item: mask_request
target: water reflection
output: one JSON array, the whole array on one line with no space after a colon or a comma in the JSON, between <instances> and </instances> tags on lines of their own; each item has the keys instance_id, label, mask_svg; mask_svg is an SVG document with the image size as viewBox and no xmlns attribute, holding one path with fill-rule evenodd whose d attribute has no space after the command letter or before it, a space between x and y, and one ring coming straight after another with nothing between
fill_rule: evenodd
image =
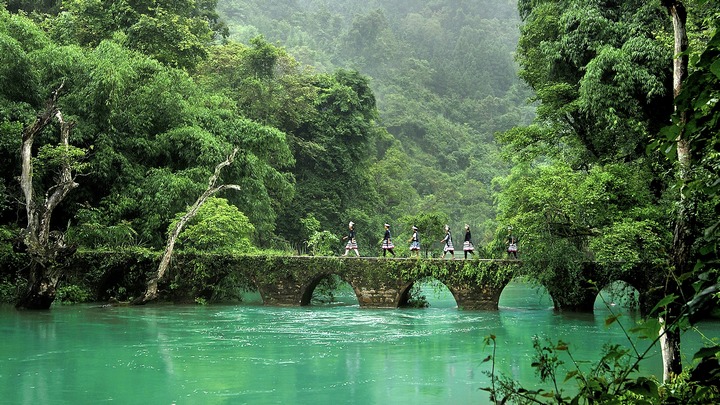
<instances>
[{"instance_id":1,"label":"water reflection","mask_svg":"<svg viewBox=\"0 0 720 405\"><path fill-rule=\"evenodd\" d=\"M102 402L170 404L374 403L413 402L425 404L487 403L487 394L478 388L490 385L489 364L481 361L492 352L482 342L487 335L496 335L497 347L496 370L537 388L537 380L530 365L533 357L532 336L568 342L576 358L594 360L605 342L622 342L625 338L619 328L604 326L607 313L583 314L553 312L550 301L530 285L513 284L502 293L500 311L458 311L449 292L428 291L429 309L368 310L358 308L357 303L342 305L331 304L297 308L277 308L254 305L228 306L152 306L137 308L56 307L48 313L18 312L8 307L0 308L0 403L91 403ZM712 324L705 334L717 337L720 327ZM635 321L629 316L620 318L629 325ZM685 349L688 354L693 350L688 342Z\"/></svg>"}]
</instances>

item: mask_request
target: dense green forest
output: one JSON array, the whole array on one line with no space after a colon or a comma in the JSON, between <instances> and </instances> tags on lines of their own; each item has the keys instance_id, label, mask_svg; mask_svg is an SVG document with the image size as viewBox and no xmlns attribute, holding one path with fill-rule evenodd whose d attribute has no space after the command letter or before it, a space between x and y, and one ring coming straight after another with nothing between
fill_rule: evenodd
<instances>
[{"instance_id":1,"label":"dense green forest","mask_svg":"<svg viewBox=\"0 0 720 405\"><path fill-rule=\"evenodd\" d=\"M523 21L518 47L519 76L531 87L538 103L537 116L532 125L514 128L498 137L513 163L510 175L499 181L502 190L498 195L498 221L516 225L524 234L523 245L532 247L523 254L524 268L552 289L579 292L571 286L581 279L577 265L588 260L604 264L620 278L629 273L629 263L647 263L646 271L660 274L665 280L657 309L665 382L670 382L683 371L679 352L681 324L686 326L717 310L718 262L719 175L718 76L717 65L720 8L714 1L638 1L604 2L522 0L517 3ZM717 373L716 346L707 357L710 374ZM700 403L710 400L689 397ZM602 389L589 396L601 395Z\"/></svg>"},{"instance_id":2,"label":"dense green forest","mask_svg":"<svg viewBox=\"0 0 720 405\"><path fill-rule=\"evenodd\" d=\"M409 235L410 224L426 225L423 231L432 240L439 239L445 222L458 229L465 223L473 224L477 240L486 242L495 237L493 179L507 173L508 165L501 158L494 134L531 121L535 109L528 105L529 90L518 82L513 54L519 21L514 3L470 3L463 5L401 3L369 6L361 2L258 2L220 3L216 12L214 2L157 3L155 9L136 2L122 2L109 7L89 1L47 2L9 2L5 16L7 70L26 77L5 76L3 158L12 169L4 172L2 218L10 231L24 227L17 184L20 164L18 131L26 127L60 83L64 84L58 103L74 124L70 143L84 154L78 159L79 185L56 210L52 226L67 229L70 240L82 246L162 246L170 222L198 194L211 170L235 144L243 151L224 180L244 187L243 192L221 195L239 210L251 227L252 247L319 251L310 238L332 240L342 235L348 221L355 221L364 254L375 255L384 222L397 223L397 235ZM34 171L47 187L52 178L52 167L46 172ZM343 245L323 246L323 252L339 252ZM13 26L21 26L26 36L16 35ZM41 141L49 143L50 130ZM254 16L251 22L238 16ZM215 247L223 249L220 237Z\"/></svg>"},{"instance_id":3,"label":"dense green forest","mask_svg":"<svg viewBox=\"0 0 720 405\"><path fill-rule=\"evenodd\" d=\"M216 1L184 2L11 1L2 9L2 63L0 99L0 153L6 168L0 176L0 214L4 253L15 260L14 252L27 252L32 258L30 268L11 265L2 272L3 298L12 302L26 280L29 291L46 290L46 300L37 306L49 305L61 274L54 267L76 249L161 249L174 226L205 188L214 167L228 157L235 148L239 151L218 180L232 187L207 201L177 240L180 250L213 252L308 252L314 254L338 254L344 249L340 239L349 221L355 222L363 255L377 255L384 222L391 222L397 240L409 237L411 224L420 227L426 249L437 248L446 222L458 230L464 222L474 226L476 242L489 242L495 233L492 180L508 172L493 134L532 119L533 109L527 105L528 90L516 78L512 51L517 40L517 13L510 3L491 13L489 3L463 7L411 4L369 9L360 2L336 9L322 4L285 3L241 4L268 27L275 26L282 10L295 12L293 29L261 29L245 39L228 3L216 12ZM281 31L297 32L306 45L274 38ZM315 28L329 19L337 23L324 39ZM436 29L432 36L416 29L422 20Z\"/></svg>"},{"instance_id":4,"label":"dense green forest","mask_svg":"<svg viewBox=\"0 0 720 405\"><path fill-rule=\"evenodd\" d=\"M246 43L258 35L281 45L302 64L311 66L317 71L332 71L339 68L356 70L370 78L369 84L376 97L380 124L388 133L378 139L376 154L370 163L369 180L377 195L374 208L379 218L359 216L363 228L370 225L376 230L383 219L408 225L420 214L436 212L459 231L464 223L472 224L480 240L486 242L492 239L496 230L492 179L507 173L507 163L501 158L494 134L527 123L535 116L527 88L518 80L513 56L518 37L519 18L514 2L477 1L473 2L353 1L220 1L217 8L228 25L231 39ZM312 206L313 195L298 197L292 211L285 214L283 223L297 224L299 215ZM335 216L322 215L318 219L338 222ZM307 175L298 175L299 189ZM290 224L289 233L296 232Z\"/></svg>"}]
</instances>

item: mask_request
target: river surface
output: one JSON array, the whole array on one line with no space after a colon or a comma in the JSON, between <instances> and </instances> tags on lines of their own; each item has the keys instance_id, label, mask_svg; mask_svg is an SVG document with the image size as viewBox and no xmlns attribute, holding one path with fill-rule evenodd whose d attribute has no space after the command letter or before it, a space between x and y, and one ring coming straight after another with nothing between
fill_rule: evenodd
<instances>
[{"instance_id":1,"label":"river surface","mask_svg":"<svg viewBox=\"0 0 720 405\"><path fill-rule=\"evenodd\" d=\"M333 304L293 308L275 308L253 304L206 306L153 305L142 307L103 307L96 305L55 306L48 312L19 312L9 306L0 306L0 403L5 404L339 404L489 404L488 394L479 388L490 386L490 362L482 362L493 350L483 342L487 335L497 336L496 371L520 381L528 388L541 387L530 364L534 355L532 336L567 341L576 360L596 360L605 343L627 343L624 333L616 326L604 326L609 309L597 308L594 314L555 314L547 296L526 285L514 282L503 291L499 311L458 311L448 291L426 290L431 307L423 309L374 310L360 309L352 298ZM689 360L702 341L696 332L683 335L685 357ZM659 374L661 361L655 349L653 357L641 365L642 374ZM720 336L718 323L703 324L705 336ZM632 327L634 317L624 316L624 323Z\"/></svg>"}]
</instances>

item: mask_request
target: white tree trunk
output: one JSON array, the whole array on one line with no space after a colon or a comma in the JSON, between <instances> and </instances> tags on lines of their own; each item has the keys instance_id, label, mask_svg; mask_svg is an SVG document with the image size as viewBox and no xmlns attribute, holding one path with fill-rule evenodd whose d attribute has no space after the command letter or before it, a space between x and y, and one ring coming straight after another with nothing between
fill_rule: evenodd
<instances>
[{"instance_id":1,"label":"white tree trunk","mask_svg":"<svg viewBox=\"0 0 720 405\"><path fill-rule=\"evenodd\" d=\"M48 309L54 300L56 289L61 275L59 269L54 263L60 254L67 254L73 250L65 245L63 234L58 232L51 241L51 219L55 208L60 204L70 191L78 186L74 179L72 168L68 159L64 159L60 167L60 172L55 185L46 191L44 202L38 206L34 192L33 181L32 150L35 136L39 133L55 119L60 124L60 144L68 153L71 124L65 121L61 112L57 106L57 100L63 84L53 94L45 110L39 115L34 124L23 131L21 151L22 167L20 183L25 200L28 224L22 235L31 262L27 289L15 305L19 308L36 309Z\"/></svg>"},{"instance_id":2,"label":"white tree trunk","mask_svg":"<svg viewBox=\"0 0 720 405\"><path fill-rule=\"evenodd\" d=\"M678 177L681 183L681 192L673 239L673 261L674 273L669 280L670 291L666 294L679 293L681 288L677 281L679 277L690 270L690 263L694 214L691 204L691 199L685 193L684 185L690 181L690 170L692 162L690 145L684 130L682 129L677 139ZM659 319L661 324L660 335L661 352L663 361L663 379L666 383L682 372L682 368L680 348L680 331L677 325L673 325L677 320L680 310L680 303L671 303L665 309L665 314ZM688 46L688 41L686 27L687 13L682 1L670 0L664 0L663 4L668 10L673 20L674 34L673 85L673 94L676 99L682 90L683 83L687 75L688 63L688 57L686 53ZM684 126L686 119L684 115L680 117L680 127Z\"/></svg>"}]
</instances>

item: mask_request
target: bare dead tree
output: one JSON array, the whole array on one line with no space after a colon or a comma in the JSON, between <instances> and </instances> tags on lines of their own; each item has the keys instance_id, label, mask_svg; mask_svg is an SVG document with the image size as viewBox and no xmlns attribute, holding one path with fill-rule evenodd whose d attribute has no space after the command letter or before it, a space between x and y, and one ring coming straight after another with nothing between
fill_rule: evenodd
<instances>
[{"instance_id":1,"label":"bare dead tree","mask_svg":"<svg viewBox=\"0 0 720 405\"><path fill-rule=\"evenodd\" d=\"M60 258L70 255L74 252L74 248L67 246L62 232L51 230L51 221L53 212L71 190L77 187L70 159L64 158L60 160L59 174L55 179L55 184L46 191L42 201L37 200L33 183L32 149L36 136L55 120L60 124L60 146L66 154L70 151L69 136L73 124L66 121L56 103L63 86L62 83L53 93L44 111L39 114L35 122L23 130L21 153L22 167L20 183L26 206L27 226L21 233L21 239L30 258L28 282L27 288L16 304L16 308L37 309L48 309L54 300L58 284L62 274L61 267L57 265Z\"/></svg>"},{"instance_id":2,"label":"bare dead tree","mask_svg":"<svg viewBox=\"0 0 720 405\"><path fill-rule=\"evenodd\" d=\"M675 224L672 253L673 265L673 270L668 278L666 291L668 295L673 293L681 295L680 276L691 270L691 248L693 241L693 229L696 217L692 205L692 200L686 193L684 186L690 182L690 177L692 161L690 142L683 127L687 120L684 113L680 117L681 130L676 140L676 147L678 163L678 178L681 184L681 192ZM687 24L687 11L682 1L674 0L663 0L662 4L666 7L673 21L674 35L673 84L673 94L676 99L681 92L688 72L688 64L689 58L686 52L688 48ZM677 321L681 306L677 303L670 303L665 309L664 313L659 319L661 325L660 332L660 340L663 365L663 379L666 383L682 372L682 368L680 348L680 330L676 327L668 327Z\"/></svg>"},{"instance_id":3,"label":"bare dead tree","mask_svg":"<svg viewBox=\"0 0 720 405\"><path fill-rule=\"evenodd\" d=\"M232 164L239 149L235 148L225 161L216 166L213 175L209 178L208 187L176 224L173 230L168 237L164 253L157 270L153 277L148 281L144 294L133 301L134 305L143 305L158 298L158 283L164 276L170 264L175 243L181 232L185 224L194 217L199 209L207 200L211 196L221 191L228 189L241 190L240 186L232 184L215 185L223 168Z\"/></svg>"}]
</instances>

